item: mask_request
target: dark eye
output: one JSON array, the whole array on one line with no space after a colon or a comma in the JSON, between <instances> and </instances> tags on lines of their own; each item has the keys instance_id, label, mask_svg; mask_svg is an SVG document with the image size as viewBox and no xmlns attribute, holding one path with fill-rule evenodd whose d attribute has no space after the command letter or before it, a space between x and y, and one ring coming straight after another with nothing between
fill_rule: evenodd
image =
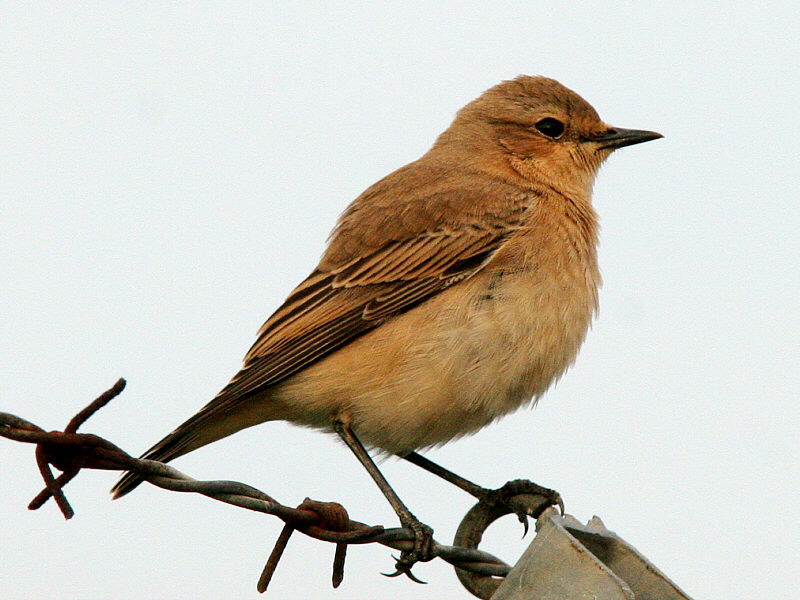
<instances>
[{"instance_id":1,"label":"dark eye","mask_svg":"<svg viewBox=\"0 0 800 600\"><path fill-rule=\"evenodd\" d=\"M556 139L564 133L565 128L564 124L555 118L547 117L537 122L535 126L538 131L548 137Z\"/></svg>"}]
</instances>

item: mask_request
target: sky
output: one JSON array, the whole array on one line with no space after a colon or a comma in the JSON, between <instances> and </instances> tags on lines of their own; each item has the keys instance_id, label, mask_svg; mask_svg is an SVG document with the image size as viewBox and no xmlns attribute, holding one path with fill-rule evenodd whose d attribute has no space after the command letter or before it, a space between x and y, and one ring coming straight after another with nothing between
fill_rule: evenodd
<instances>
[{"instance_id":1,"label":"sky","mask_svg":"<svg viewBox=\"0 0 800 600\"><path fill-rule=\"evenodd\" d=\"M583 522L597 515L695 598L791 597L800 571L800 435L798 335L800 331L800 180L797 163L800 16L790 3L576 3L554 10L552 3L211 3L97 2L63 5L1 2L0 12L0 408L49 429L63 428L74 413L123 376L129 388L83 427L137 455L205 404L238 369L261 324L315 265L339 213L368 185L424 153L459 108L496 83L522 73L552 76L582 95L612 125L660 131L665 139L618 151L601 169L592 200L602 222L600 312L573 368L537 404L425 455L486 487L524 476L561 492L568 512ZM114 472L84 472L65 490L77 514L67 523L51 503L35 513L25 507L41 487L31 447L0 439L0 583L6 600L58 598L257 598L256 580L283 523L203 498L145 486L121 501L109 501ZM294 506L306 498L340 501L357 521L395 526L395 515L347 449L329 435L271 422L236 434L173 463L195 478L243 480ZM427 586L379 575L392 570L391 550L378 546L351 547L343 587L329 586L333 547L298 535L292 539L266 598L468 598L450 567L438 560L414 569ZM388 459L381 468L405 502L447 544L473 499L403 461ZM490 529L482 547L513 564L529 542L512 517Z\"/></svg>"}]
</instances>

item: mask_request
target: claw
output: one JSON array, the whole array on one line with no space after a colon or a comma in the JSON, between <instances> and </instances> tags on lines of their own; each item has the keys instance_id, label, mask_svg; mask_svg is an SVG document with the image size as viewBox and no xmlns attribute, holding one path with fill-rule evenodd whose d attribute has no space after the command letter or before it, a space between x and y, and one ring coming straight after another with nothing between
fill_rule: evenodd
<instances>
[{"instance_id":1,"label":"claw","mask_svg":"<svg viewBox=\"0 0 800 600\"><path fill-rule=\"evenodd\" d=\"M391 556L396 562L396 568L397 570L393 573L385 573L381 572L381 575L392 578L399 576L399 575L403 573L398 569L397 568L397 564L401 563L400 562L400 558L395 556L396 555L391 555Z\"/></svg>"},{"instance_id":2,"label":"claw","mask_svg":"<svg viewBox=\"0 0 800 600\"><path fill-rule=\"evenodd\" d=\"M421 584L426 584L428 583L422 580L421 580L415 576L412 572L410 568L409 569L402 572L410 579L416 583Z\"/></svg>"},{"instance_id":3,"label":"claw","mask_svg":"<svg viewBox=\"0 0 800 600\"><path fill-rule=\"evenodd\" d=\"M529 532L529 522L528 515L524 513L518 513L518 517L519 521L523 524L524 529L522 537L523 540Z\"/></svg>"},{"instance_id":4,"label":"claw","mask_svg":"<svg viewBox=\"0 0 800 600\"><path fill-rule=\"evenodd\" d=\"M381 576L382 575L389 578L393 578L398 576L402 574L401 570L397 570L393 573L387 573L381 572Z\"/></svg>"},{"instance_id":5,"label":"claw","mask_svg":"<svg viewBox=\"0 0 800 600\"><path fill-rule=\"evenodd\" d=\"M536 517L548 506L557 506L562 516L565 514L564 502L558 492L545 488L526 480L513 480L494 490L486 490L480 502L497 503L505 505L510 513L516 514L518 519L523 525L523 538L527 535L529 528L528 516ZM515 505L508 500L519 494L528 494L544 497L545 503L536 507Z\"/></svg>"},{"instance_id":6,"label":"claw","mask_svg":"<svg viewBox=\"0 0 800 600\"><path fill-rule=\"evenodd\" d=\"M563 500L559 494L557 501L557 506L559 507L560 515L562 518L565 514L565 506Z\"/></svg>"},{"instance_id":7,"label":"claw","mask_svg":"<svg viewBox=\"0 0 800 600\"><path fill-rule=\"evenodd\" d=\"M412 550L406 550L401 553L400 557L392 556L396 562L395 566L396 570L394 573L380 573L387 577L395 577L404 574L416 583L425 584L426 582L421 580L414 575L411 570L414 565L418 562L426 562L431 560L435 557L433 545L433 529L419 521L411 514L409 518L401 518L401 525L405 528L414 533L414 544Z\"/></svg>"},{"instance_id":8,"label":"claw","mask_svg":"<svg viewBox=\"0 0 800 600\"><path fill-rule=\"evenodd\" d=\"M401 562L400 558L392 554L391 556L395 561L395 566L396 570L392 573L385 573L381 572L381 575L386 576L384 577L394 578L402 574L403 572L398 566Z\"/></svg>"},{"instance_id":9,"label":"claw","mask_svg":"<svg viewBox=\"0 0 800 600\"><path fill-rule=\"evenodd\" d=\"M420 584L426 584L428 583L416 577L412 572L413 563L409 564L403 561L403 557L399 558L392 555L392 558L396 560L396 564L395 565L396 571L390 574L382 573L381 574L387 577L393 578L403 574L413 581Z\"/></svg>"}]
</instances>

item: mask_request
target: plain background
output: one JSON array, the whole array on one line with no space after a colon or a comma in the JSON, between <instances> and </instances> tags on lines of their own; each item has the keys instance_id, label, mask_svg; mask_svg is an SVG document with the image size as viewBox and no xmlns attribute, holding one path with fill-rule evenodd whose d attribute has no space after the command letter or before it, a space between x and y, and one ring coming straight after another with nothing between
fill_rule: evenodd
<instances>
[{"instance_id":1,"label":"plain background","mask_svg":"<svg viewBox=\"0 0 800 600\"><path fill-rule=\"evenodd\" d=\"M129 389L84 427L138 454L209 400L237 369L260 324L315 265L337 216L366 186L425 152L458 109L493 84L521 73L551 75L582 94L611 125L659 130L666 139L618 151L600 172L593 197L603 225L600 259L604 278L600 314L574 367L534 410L523 410L472 436L426 455L486 486L525 476L560 490L571 514L584 521L596 513L696 598L785 598L795 594L799 562L798 332L800 324L798 128L800 21L791 3L589 3L560 7L542 2L356 4L126 3L0 4L0 408L54 429L122 375ZM6 599L256 598L255 582L281 522L205 499L144 487L118 503L108 501L114 473L84 472L66 491L78 515L66 523L52 504L33 514L25 505L40 488L31 448L0 439L0 586ZM358 521L395 525L393 513L345 447L322 434L275 422L248 430L180 460L174 466L198 478L227 478L252 483L292 506L306 497L341 501ZM289 546L267 598L467 598L450 567L440 561L416 567L427 586L379 575L393 566L388 548L351 547L343 588L330 589L332 547L298 535ZM447 543L472 499L408 464L388 459L383 470L413 511ZM489 532L484 547L513 563L527 544L513 518Z\"/></svg>"}]
</instances>

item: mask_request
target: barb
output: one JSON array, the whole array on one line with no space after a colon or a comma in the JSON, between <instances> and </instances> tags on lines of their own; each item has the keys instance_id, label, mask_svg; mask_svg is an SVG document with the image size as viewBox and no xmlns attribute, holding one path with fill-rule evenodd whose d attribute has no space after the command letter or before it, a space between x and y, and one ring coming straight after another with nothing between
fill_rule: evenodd
<instances>
[{"instance_id":1,"label":"barb","mask_svg":"<svg viewBox=\"0 0 800 600\"><path fill-rule=\"evenodd\" d=\"M350 519L346 510L339 503L314 501L308 498L296 508L283 505L262 491L246 484L233 481L198 481L163 463L133 457L112 443L94 434L78 433L78 428L91 416L123 391L126 380L121 380L73 417L64 431L46 431L34 424L14 415L0 412L0 436L16 441L36 444L36 461L46 487L29 503L29 510L37 510L52 497L67 520L75 514L63 492L63 487L83 469L135 471L151 484L170 491L198 493L213 499L246 509L276 516L286 523L258 581L258 592L265 591L292 534L296 530L313 538L336 544L331 581L336 588L343 580L347 544L377 543L401 551L413 549L415 537L413 532L404 528L385 528L379 525L372 526ZM511 567L493 555L476 549L442 544L433 540L433 554L456 567L486 577L504 577ZM51 464L62 472L57 478L52 474Z\"/></svg>"}]
</instances>

